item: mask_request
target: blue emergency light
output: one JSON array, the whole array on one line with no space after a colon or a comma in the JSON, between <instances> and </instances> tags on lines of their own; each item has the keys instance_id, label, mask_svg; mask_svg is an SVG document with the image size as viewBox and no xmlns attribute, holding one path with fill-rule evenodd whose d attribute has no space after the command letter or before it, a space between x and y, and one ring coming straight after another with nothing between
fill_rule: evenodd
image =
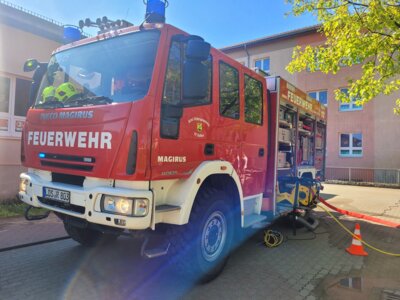
<instances>
[{"instance_id":1,"label":"blue emergency light","mask_svg":"<svg viewBox=\"0 0 400 300\"><path fill-rule=\"evenodd\" d=\"M168 1L166 0L143 0L146 5L146 12L145 19L147 23L164 23L165 21L165 9L168 5Z\"/></svg>"},{"instance_id":2,"label":"blue emergency light","mask_svg":"<svg viewBox=\"0 0 400 300\"><path fill-rule=\"evenodd\" d=\"M77 41L81 39L82 38L81 34L81 30L77 27L72 25L65 25L64 28L63 35L63 39L65 43L69 43Z\"/></svg>"},{"instance_id":3,"label":"blue emergency light","mask_svg":"<svg viewBox=\"0 0 400 300\"><path fill-rule=\"evenodd\" d=\"M46 156L46 154L44 153L39 153L39 158L45 158Z\"/></svg>"}]
</instances>

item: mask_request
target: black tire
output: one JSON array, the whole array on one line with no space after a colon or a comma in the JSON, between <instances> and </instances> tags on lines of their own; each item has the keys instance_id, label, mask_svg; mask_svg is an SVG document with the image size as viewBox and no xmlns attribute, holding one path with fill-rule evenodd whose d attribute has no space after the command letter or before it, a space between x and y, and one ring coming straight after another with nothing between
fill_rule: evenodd
<instances>
[{"instance_id":1,"label":"black tire","mask_svg":"<svg viewBox=\"0 0 400 300\"><path fill-rule=\"evenodd\" d=\"M118 237L118 235L108 234L103 234L102 232L88 228L83 228L77 227L72 225L67 222L64 222L64 227L68 235L74 240L82 245L86 247L94 247L101 244L109 243L116 240Z\"/></svg>"},{"instance_id":2,"label":"black tire","mask_svg":"<svg viewBox=\"0 0 400 300\"><path fill-rule=\"evenodd\" d=\"M227 263L232 244L234 233L235 210L231 207L232 205L226 194L220 191L208 189L202 189L196 197L188 224L184 226L172 226L170 231L171 249L179 269L185 276L192 275L193 279L202 283L208 282L214 279L220 274Z\"/></svg>"}]
</instances>

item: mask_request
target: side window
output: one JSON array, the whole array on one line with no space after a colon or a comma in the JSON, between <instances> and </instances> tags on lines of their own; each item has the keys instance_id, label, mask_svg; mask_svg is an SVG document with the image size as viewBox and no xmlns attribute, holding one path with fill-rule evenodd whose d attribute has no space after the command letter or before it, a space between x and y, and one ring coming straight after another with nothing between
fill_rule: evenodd
<instances>
[{"instance_id":1,"label":"side window","mask_svg":"<svg viewBox=\"0 0 400 300\"><path fill-rule=\"evenodd\" d=\"M163 104L178 104L181 100L181 95L182 73L182 57L181 53L182 53L181 43L174 41L171 46L169 54L167 69L165 80L163 96L162 101Z\"/></svg>"},{"instance_id":2,"label":"side window","mask_svg":"<svg viewBox=\"0 0 400 300\"><path fill-rule=\"evenodd\" d=\"M31 82L32 81L18 78L17 77L16 82L15 100L14 107L14 115L16 116L20 116L25 117L29 108L28 99L29 101L29 95L31 84Z\"/></svg>"},{"instance_id":3,"label":"side window","mask_svg":"<svg viewBox=\"0 0 400 300\"><path fill-rule=\"evenodd\" d=\"M225 117L236 119L239 119L240 115L239 89L239 75L238 71L234 68L226 64L227 63L220 62L219 67L219 80L220 84L219 88L220 102L220 114Z\"/></svg>"},{"instance_id":4,"label":"side window","mask_svg":"<svg viewBox=\"0 0 400 300\"><path fill-rule=\"evenodd\" d=\"M261 82L245 74L245 122L261 125L262 123L263 99L263 91Z\"/></svg>"}]
</instances>

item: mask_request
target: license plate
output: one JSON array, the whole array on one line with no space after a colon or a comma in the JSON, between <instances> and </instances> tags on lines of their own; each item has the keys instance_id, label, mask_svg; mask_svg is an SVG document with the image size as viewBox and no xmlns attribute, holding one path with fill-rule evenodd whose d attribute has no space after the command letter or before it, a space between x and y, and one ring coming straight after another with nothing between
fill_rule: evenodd
<instances>
[{"instance_id":1,"label":"license plate","mask_svg":"<svg viewBox=\"0 0 400 300\"><path fill-rule=\"evenodd\" d=\"M43 187L43 197L49 199L66 203L70 203L70 192L52 188L47 187Z\"/></svg>"}]
</instances>

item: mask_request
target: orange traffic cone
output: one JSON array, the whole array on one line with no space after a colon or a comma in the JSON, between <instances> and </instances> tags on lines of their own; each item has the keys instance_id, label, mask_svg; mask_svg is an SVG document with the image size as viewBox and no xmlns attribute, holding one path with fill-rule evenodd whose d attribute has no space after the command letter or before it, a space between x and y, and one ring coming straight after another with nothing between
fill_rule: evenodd
<instances>
[{"instance_id":1,"label":"orange traffic cone","mask_svg":"<svg viewBox=\"0 0 400 300\"><path fill-rule=\"evenodd\" d=\"M346 248L346 251L351 254L353 255L362 256L368 256L368 253L364 251L363 246L360 240L361 239L360 226L358 223L356 223L355 228L354 235L358 238L353 237L352 243L350 247Z\"/></svg>"}]
</instances>

